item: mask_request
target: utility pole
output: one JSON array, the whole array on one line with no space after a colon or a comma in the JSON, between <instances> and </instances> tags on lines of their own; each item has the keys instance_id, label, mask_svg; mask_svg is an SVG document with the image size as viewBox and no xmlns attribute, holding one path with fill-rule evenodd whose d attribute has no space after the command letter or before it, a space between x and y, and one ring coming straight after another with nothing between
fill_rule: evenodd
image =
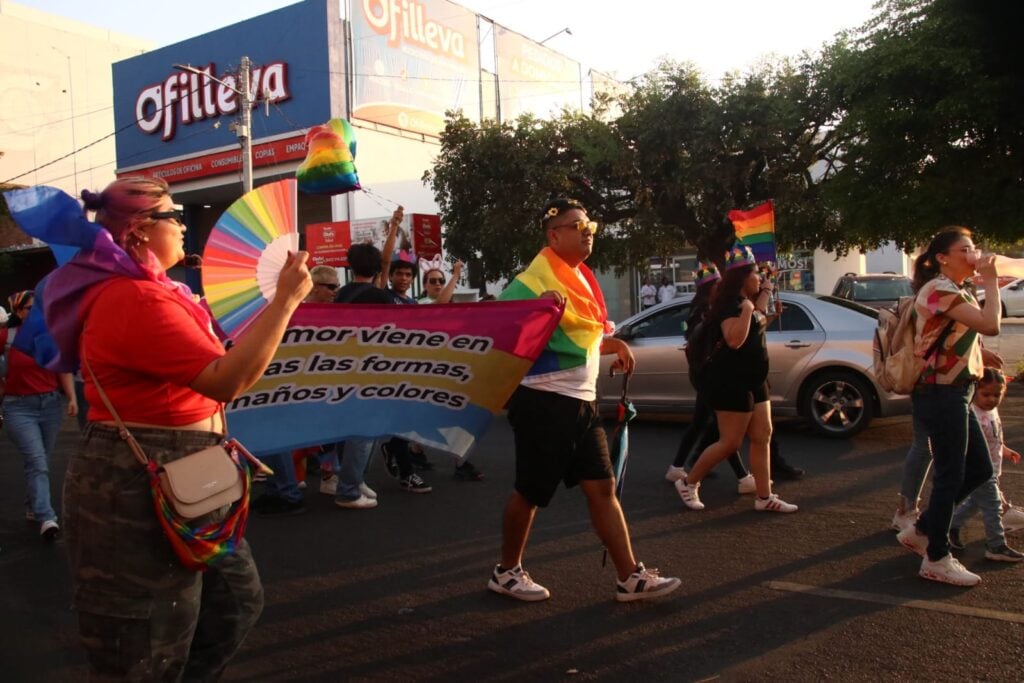
<instances>
[{"instance_id":1,"label":"utility pole","mask_svg":"<svg viewBox=\"0 0 1024 683\"><path fill-rule=\"evenodd\" d=\"M241 115L235 131L242 149L242 175L243 193L249 193L253 188L253 167L251 131L252 106L251 73L251 62L247 56L242 56L239 73Z\"/></svg>"},{"instance_id":2,"label":"utility pole","mask_svg":"<svg viewBox=\"0 0 1024 683\"><path fill-rule=\"evenodd\" d=\"M253 161L251 131L252 109L253 104L251 82L251 61L247 56L243 56L240 61L237 87L230 84L190 65L174 64L173 68L211 80L234 92L239 97L240 113L239 119L230 126L236 134L241 148L241 163L243 194L250 192L253 188Z\"/></svg>"}]
</instances>

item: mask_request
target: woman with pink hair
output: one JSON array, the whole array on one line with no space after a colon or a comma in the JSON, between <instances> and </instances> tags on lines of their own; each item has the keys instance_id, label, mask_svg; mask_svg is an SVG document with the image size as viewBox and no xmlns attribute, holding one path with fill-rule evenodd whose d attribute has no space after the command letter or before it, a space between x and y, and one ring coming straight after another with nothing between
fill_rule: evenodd
<instances>
[{"instance_id":1,"label":"woman with pink hair","mask_svg":"<svg viewBox=\"0 0 1024 683\"><path fill-rule=\"evenodd\" d=\"M275 296L245 335L227 352L212 331L210 316L186 286L167 277L167 270L184 259L184 214L174 206L167 184L158 178L124 177L110 184L102 193L82 192L86 211L95 211L95 224L85 220L77 201L49 187L6 193L13 217L26 231L74 243L82 249L41 284L45 323L58 350L47 366L74 369L81 360L89 420L78 449L69 462L64 491L65 528L82 644L86 647L91 677L142 680L208 680L218 678L259 616L263 603L262 587L249 547L244 538L200 573L180 564L156 516L147 474L123 440L113 411L127 425L149 459L162 465L223 441L226 429L223 406L253 385L265 372L291 315L312 288L304 251L290 256L279 276ZM197 524L216 523L227 515L227 507L193 521Z\"/></svg>"}]
</instances>

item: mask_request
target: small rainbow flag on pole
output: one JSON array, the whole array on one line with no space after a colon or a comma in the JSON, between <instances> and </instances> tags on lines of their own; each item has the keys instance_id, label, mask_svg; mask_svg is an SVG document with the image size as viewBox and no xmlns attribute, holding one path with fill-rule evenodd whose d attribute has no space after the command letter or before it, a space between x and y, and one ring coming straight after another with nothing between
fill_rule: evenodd
<instances>
[{"instance_id":1,"label":"small rainbow flag on pole","mask_svg":"<svg viewBox=\"0 0 1024 683\"><path fill-rule=\"evenodd\" d=\"M774 263L777 259L774 235L775 231L774 212L773 202L769 200L747 211L733 210L729 212L728 217L734 226L737 240L741 243L750 247L758 262L770 262Z\"/></svg>"}]
</instances>

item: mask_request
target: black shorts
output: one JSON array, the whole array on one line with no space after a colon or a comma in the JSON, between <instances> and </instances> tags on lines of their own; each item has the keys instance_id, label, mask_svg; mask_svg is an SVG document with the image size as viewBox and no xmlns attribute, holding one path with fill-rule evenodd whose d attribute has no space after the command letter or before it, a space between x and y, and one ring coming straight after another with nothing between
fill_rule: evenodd
<instances>
[{"instance_id":1,"label":"black shorts","mask_svg":"<svg viewBox=\"0 0 1024 683\"><path fill-rule=\"evenodd\" d=\"M539 507L547 507L561 481L569 488L584 480L601 480L613 478L606 434L596 410L596 404L558 394L519 386L509 401L508 418L514 433L516 457L516 473L515 488L528 502Z\"/></svg>"},{"instance_id":2,"label":"black shorts","mask_svg":"<svg viewBox=\"0 0 1024 683\"><path fill-rule=\"evenodd\" d=\"M752 412L755 404L768 401L770 397L768 383L764 382L754 386L744 385L740 383L720 381L709 381L704 383L703 395L714 411L743 412Z\"/></svg>"}]
</instances>

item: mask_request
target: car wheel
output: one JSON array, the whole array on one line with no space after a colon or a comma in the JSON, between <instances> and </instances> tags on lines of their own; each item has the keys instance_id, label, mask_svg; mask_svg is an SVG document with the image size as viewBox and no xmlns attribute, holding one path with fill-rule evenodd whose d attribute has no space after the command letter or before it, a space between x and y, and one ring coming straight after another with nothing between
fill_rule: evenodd
<instances>
[{"instance_id":1,"label":"car wheel","mask_svg":"<svg viewBox=\"0 0 1024 683\"><path fill-rule=\"evenodd\" d=\"M849 438L863 430L871 421L874 407L871 388L866 380L852 373L837 370L822 372L811 377L805 382L802 393L801 413L817 433L832 438Z\"/></svg>"}]
</instances>

